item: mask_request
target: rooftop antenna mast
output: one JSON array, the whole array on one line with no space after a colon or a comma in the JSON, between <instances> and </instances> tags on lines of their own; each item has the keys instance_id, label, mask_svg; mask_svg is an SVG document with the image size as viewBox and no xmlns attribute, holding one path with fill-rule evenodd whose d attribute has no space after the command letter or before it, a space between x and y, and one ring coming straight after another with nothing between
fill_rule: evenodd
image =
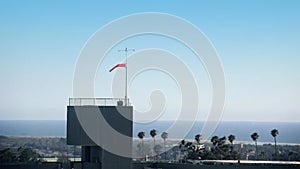
<instances>
[{"instance_id":1,"label":"rooftop antenna mast","mask_svg":"<svg viewBox=\"0 0 300 169\"><path fill-rule=\"evenodd\" d=\"M128 52L132 51L132 52L136 50L134 49L128 49L126 46L126 48L122 50L118 50L118 52L125 52L125 58L126 56L125 61L125 72L126 70L125 77L125 106L128 106L128 98L127 94L128 96L127 90L128 86L127 88L128 74L127 76L128 72L128 67L127 60Z\"/></svg>"}]
</instances>

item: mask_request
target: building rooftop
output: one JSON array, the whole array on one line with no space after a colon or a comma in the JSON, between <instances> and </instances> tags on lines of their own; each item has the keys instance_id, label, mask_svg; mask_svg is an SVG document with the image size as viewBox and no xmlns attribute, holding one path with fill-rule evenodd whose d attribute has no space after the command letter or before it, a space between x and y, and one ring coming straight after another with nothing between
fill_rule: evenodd
<instances>
[{"instance_id":1,"label":"building rooftop","mask_svg":"<svg viewBox=\"0 0 300 169\"><path fill-rule=\"evenodd\" d=\"M124 106L125 104L125 98L69 98L69 106ZM131 105L129 101L129 99L127 99L128 106L130 106Z\"/></svg>"}]
</instances>

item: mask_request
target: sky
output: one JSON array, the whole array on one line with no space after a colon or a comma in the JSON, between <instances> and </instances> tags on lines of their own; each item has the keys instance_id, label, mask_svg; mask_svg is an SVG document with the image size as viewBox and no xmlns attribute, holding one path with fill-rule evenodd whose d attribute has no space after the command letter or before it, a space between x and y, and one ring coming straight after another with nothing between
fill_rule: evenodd
<instances>
[{"instance_id":1,"label":"sky","mask_svg":"<svg viewBox=\"0 0 300 169\"><path fill-rule=\"evenodd\" d=\"M283 1L275 0L261 1L257 0L247 1L230 0L226 1L217 0L203 1L146 0L110 1L39 1L29 0L25 1L1 0L0 5L0 120L66 120L66 109L69 97L72 97L73 76L77 59L81 50L91 36L98 30L112 21L122 17L136 13L149 12L158 12L170 14L184 19L193 24L204 33L216 49L223 66L226 82L226 101L222 121L261 121L300 122L300 57L299 53L300 39L300 2L291 0ZM181 59L188 64L195 74L196 80L203 105L199 119L204 120L209 110L211 98L211 88L209 80L204 68L193 62L192 53L181 44L171 39L153 35L147 35L139 37L131 38L116 45L103 62L105 66L99 68L95 83L96 97L107 97L109 93L112 77L106 70L122 59L117 50L129 46L137 51L147 48L161 48L172 52L182 57ZM147 89L160 88L168 94L173 94L169 98L168 108L163 120L175 118L174 112L178 107L180 94L171 78L161 72L153 71L138 76L129 88L129 95L133 105L142 110L149 108L148 94Z\"/></svg>"}]
</instances>

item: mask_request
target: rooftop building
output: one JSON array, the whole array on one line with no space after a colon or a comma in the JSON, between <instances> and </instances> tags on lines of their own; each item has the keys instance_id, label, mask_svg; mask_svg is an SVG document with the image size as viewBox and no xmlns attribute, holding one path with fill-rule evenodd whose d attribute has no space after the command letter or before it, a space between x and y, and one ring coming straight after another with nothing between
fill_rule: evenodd
<instances>
[{"instance_id":1,"label":"rooftop building","mask_svg":"<svg viewBox=\"0 0 300 169\"><path fill-rule=\"evenodd\" d=\"M130 154L132 150L132 140L128 140L118 139L107 130L107 125L120 134L131 138L133 126L132 120L133 108L132 106L124 106L124 98L69 98L69 105L67 108L67 144L69 145L82 146L82 162L81 164L83 169L87 168L90 169L120 169L118 168L127 169L131 169L131 158L120 155L112 151L108 147L117 147L121 145L122 150ZM111 140L108 142L104 140Z\"/></svg>"}]
</instances>

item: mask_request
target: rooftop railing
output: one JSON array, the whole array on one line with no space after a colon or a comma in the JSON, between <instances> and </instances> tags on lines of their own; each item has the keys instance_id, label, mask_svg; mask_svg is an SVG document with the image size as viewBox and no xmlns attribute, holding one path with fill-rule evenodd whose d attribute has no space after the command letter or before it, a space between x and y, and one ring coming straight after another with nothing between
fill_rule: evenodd
<instances>
[{"instance_id":1,"label":"rooftop railing","mask_svg":"<svg viewBox=\"0 0 300 169\"><path fill-rule=\"evenodd\" d=\"M125 98L69 98L69 106L124 106L125 104ZM131 105L129 101L129 99L127 99L128 106L130 106Z\"/></svg>"}]
</instances>

